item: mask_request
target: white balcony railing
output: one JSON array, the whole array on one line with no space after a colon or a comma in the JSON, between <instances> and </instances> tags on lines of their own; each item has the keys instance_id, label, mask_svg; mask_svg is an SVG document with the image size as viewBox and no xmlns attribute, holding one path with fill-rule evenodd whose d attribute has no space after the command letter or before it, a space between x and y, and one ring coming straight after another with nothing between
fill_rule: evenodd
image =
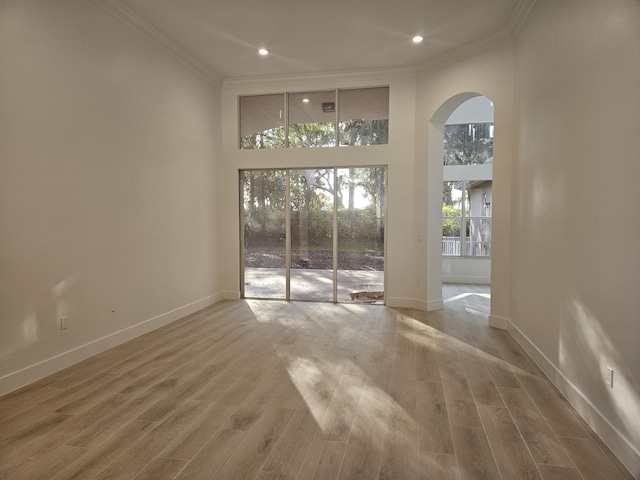
<instances>
[{"instance_id":1,"label":"white balcony railing","mask_svg":"<svg viewBox=\"0 0 640 480\"><path fill-rule=\"evenodd\" d=\"M466 247L465 256L490 256L490 241L480 241L472 240L467 236L466 243ZM461 256L461 237L442 237L442 255L449 256Z\"/></svg>"}]
</instances>

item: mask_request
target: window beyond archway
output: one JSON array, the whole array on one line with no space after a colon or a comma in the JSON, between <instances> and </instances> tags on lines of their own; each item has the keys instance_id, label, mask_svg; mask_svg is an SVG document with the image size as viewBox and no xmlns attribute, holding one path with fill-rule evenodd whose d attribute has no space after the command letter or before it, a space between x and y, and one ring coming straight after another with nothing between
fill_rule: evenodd
<instances>
[{"instance_id":1,"label":"window beyond archway","mask_svg":"<svg viewBox=\"0 0 640 480\"><path fill-rule=\"evenodd\" d=\"M445 123L444 132L442 226L442 255L446 257L489 257L491 253L492 173L494 128L493 119L493 103L483 95L466 100L452 113Z\"/></svg>"}]
</instances>

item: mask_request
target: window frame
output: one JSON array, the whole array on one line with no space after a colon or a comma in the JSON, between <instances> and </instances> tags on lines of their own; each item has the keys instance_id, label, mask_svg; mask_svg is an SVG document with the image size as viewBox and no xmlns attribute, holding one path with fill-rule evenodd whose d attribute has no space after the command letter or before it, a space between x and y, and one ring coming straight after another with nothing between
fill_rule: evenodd
<instances>
[{"instance_id":1,"label":"window frame","mask_svg":"<svg viewBox=\"0 0 640 480\"><path fill-rule=\"evenodd\" d=\"M386 118L386 143L370 143L358 145L342 144L340 136L340 125L342 121L340 118L340 102L341 92L358 90L381 89L387 89L388 93L387 98L387 117L389 117L390 109L390 85L379 85L377 86L369 86L348 88L320 89L311 91L305 90L293 92L282 92L258 94L239 95L237 100L238 124L238 129L237 148L240 150L257 150L287 148L330 148L371 146L378 145L389 145L389 118ZM323 93L334 92L335 102L335 110L332 122L334 131L334 141L332 145L308 147L292 147L290 144L290 108L289 96L292 95ZM242 98L255 97L279 96L283 95L283 103L282 107L284 128L284 147L247 148L243 147L243 138L249 135L258 135L276 128L268 129L261 132L257 132L243 136L242 131L243 120L242 111Z\"/></svg>"}]
</instances>

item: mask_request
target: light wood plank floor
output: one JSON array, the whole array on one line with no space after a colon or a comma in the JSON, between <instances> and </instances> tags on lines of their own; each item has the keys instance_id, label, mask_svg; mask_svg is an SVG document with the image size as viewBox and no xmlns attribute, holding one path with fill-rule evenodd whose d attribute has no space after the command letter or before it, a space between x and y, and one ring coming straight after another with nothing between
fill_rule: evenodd
<instances>
[{"instance_id":1,"label":"light wood plank floor","mask_svg":"<svg viewBox=\"0 0 640 480\"><path fill-rule=\"evenodd\" d=\"M0 398L0 479L20 480L117 479L219 479L300 480L325 479L477 479L608 480L633 479L506 333L487 327L489 294L483 287L459 285L446 288L446 309L433 313L366 305L240 301L220 303Z\"/></svg>"}]
</instances>

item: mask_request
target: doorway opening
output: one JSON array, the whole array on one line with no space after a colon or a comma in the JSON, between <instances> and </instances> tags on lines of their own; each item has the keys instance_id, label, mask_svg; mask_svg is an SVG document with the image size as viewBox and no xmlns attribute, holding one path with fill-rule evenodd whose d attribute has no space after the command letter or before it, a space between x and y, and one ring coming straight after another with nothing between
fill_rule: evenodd
<instances>
[{"instance_id":1,"label":"doorway opening","mask_svg":"<svg viewBox=\"0 0 640 480\"><path fill-rule=\"evenodd\" d=\"M451 284L465 285L470 294L475 291L474 285L484 285L483 291L488 290L490 296L491 270L491 248L493 189L493 155L494 121L493 103L485 96L476 96L463 102L451 113L444 125L443 184L442 209L442 276L444 305Z\"/></svg>"},{"instance_id":2,"label":"doorway opening","mask_svg":"<svg viewBox=\"0 0 640 480\"><path fill-rule=\"evenodd\" d=\"M427 199L428 204L427 227L427 309L432 310L445 307L442 284L480 284L491 285L492 253L496 252L490 241L493 228L494 199L493 190L493 150L485 148L493 145L493 105L489 99L476 92L464 92L451 97L440 106L430 119L429 128L428 176ZM475 203L471 214L471 202ZM443 208L448 204L452 209Z\"/></svg>"},{"instance_id":3,"label":"doorway opening","mask_svg":"<svg viewBox=\"0 0 640 480\"><path fill-rule=\"evenodd\" d=\"M386 167L337 167L310 169L278 169L244 170L240 172L241 210L241 297L246 298L384 304L385 278Z\"/></svg>"}]
</instances>

